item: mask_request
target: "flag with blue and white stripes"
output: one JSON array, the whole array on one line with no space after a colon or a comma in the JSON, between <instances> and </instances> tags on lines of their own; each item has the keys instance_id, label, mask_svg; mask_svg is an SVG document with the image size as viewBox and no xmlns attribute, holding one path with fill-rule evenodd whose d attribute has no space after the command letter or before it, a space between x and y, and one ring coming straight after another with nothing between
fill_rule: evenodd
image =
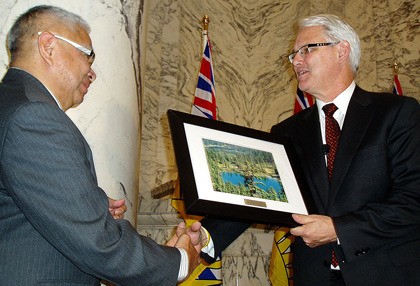
<instances>
[{"instance_id":1,"label":"flag with blue and white stripes","mask_svg":"<svg viewBox=\"0 0 420 286\"><path fill-rule=\"evenodd\" d=\"M394 75L393 89L393 93L396 95L403 95L403 93L401 85L399 80L398 75L396 72Z\"/></svg>"},{"instance_id":2,"label":"flag with blue and white stripes","mask_svg":"<svg viewBox=\"0 0 420 286\"><path fill-rule=\"evenodd\" d=\"M300 90L301 89L297 88L295 103L294 108L294 114L298 113L300 111L310 107L314 104L313 96Z\"/></svg>"},{"instance_id":3,"label":"flag with blue and white stripes","mask_svg":"<svg viewBox=\"0 0 420 286\"><path fill-rule=\"evenodd\" d=\"M207 33L203 33L205 37L205 45L202 58L198 81L195 92L195 96L193 105L191 113L199 116L206 117L210 119L216 119L216 105L215 90L213 70L211 50L211 44Z\"/></svg>"},{"instance_id":4,"label":"flag with blue and white stripes","mask_svg":"<svg viewBox=\"0 0 420 286\"><path fill-rule=\"evenodd\" d=\"M210 41L208 37L207 30L203 30L203 43L204 47L200 70L198 78L198 82L196 87L194 101L191 113L203 117L216 120L216 105L215 90ZM178 286L197 286L222 285L222 262L221 257L217 257L215 262L209 265L201 263L191 274L186 280L178 284ZM185 210L185 206L180 194L179 180L178 179L175 189L172 201L172 205L181 215L187 226L192 224L194 221L202 219L200 217L188 215Z\"/></svg>"}]
</instances>

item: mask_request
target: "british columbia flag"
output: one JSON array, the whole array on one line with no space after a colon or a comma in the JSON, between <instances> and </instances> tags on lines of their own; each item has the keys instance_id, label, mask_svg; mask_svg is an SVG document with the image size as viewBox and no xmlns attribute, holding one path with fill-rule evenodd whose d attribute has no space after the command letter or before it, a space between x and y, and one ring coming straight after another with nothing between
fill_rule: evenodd
<instances>
[{"instance_id":1,"label":"british columbia flag","mask_svg":"<svg viewBox=\"0 0 420 286\"><path fill-rule=\"evenodd\" d=\"M403 94L401 85L399 81L398 75L396 72L394 75L393 89L393 93L396 95L401 95Z\"/></svg>"},{"instance_id":2,"label":"british columbia flag","mask_svg":"<svg viewBox=\"0 0 420 286\"><path fill-rule=\"evenodd\" d=\"M294 110L294 114L298 113L298 112L310 107L311 106L314 104L313 96L300 90L301 89L297 88L295 103Z\"/></svg>"},{"instance_id":3,"label":"british columbia flag","mask_svg":"<svg viewBox=\"0 0 420 286\"><path fill-rule=\"evenodd\" d=\"M200 70L198 78L198 82L196 87L194 100L191 112L192 114L216 120L216 104L214 82L213 70L211 52L211 44L207 34L207 30L203 30L203 45L204 47ZM222 262L221 257L217 257L215 262L209 265L202 263L199 264L186 280L176 285L179 286L197 286L222 285L222 270L221 272ZM182 199L176 199L180 197L180 189L176 187L176 195L174 192L174 197L172 200L172 206L180 213L187 225L192 224L196 219L189 217L185 211L184 203Z\"/></svg>"},{"instance_id":4,"label":"british columbia flag","mask_svg":"<svg viewBox=\"0 0 420 286\"><path fill-rule=\"evenodd\" d=\"M205 45L203 53L197 86L196 86L194 102L193 104L191 113L199 116L206 117L210 119L216 119L216 105L215 90L213 70L211 51L211 43L206 33L205 35Z\"/></svg>"}]
</instances>

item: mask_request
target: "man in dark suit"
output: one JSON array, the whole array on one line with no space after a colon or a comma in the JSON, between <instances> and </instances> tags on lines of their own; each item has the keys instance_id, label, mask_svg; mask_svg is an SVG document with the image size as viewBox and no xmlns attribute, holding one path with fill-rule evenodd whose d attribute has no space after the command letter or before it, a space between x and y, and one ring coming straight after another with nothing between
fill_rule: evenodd
<instances>
[{"instance_id":1,"label":"man in dark suit","mask_svg":"<svg viewBox=\"0 0 420 286\"><path fill-rule=\"evenodd\" d=\"M48 6L38 6L29 10L17 19L8 36L8 45L11 56L10 67L0 86L0 284L5 286L28 285L99 285L100 278L119 285L174 285L188 275L199 263L199 246L194 246L190 237L182 232L182 224L178 228L179 240L173 240L166 246L159 245L149 238L139 235L127 220L112 218L121 216L121 202L114 202L109 205L105 192L98 186L91 151L84 137L65 113L67 109L82 102L84 96L96 76L91 67L94 57L88 24L78 16L56 7ZM198 234L199 224L195 224L193 233Z\"/></svg>"},{"instance_id":2,"label":"man in dark suit","mask_svg":"<svg viewBox=\"0 0 420 286\"><path fill-rule=\"evenodd\" d=\"M352 27L335 15L318 15L300 20L300 27L294 46L294 51L289 57L297 77L300 89L313 95L316 99L315 105L272 127L272 133L289 137L295 149L318 210L318 214L300 215L294 214L293 218L300 225L289 230L296 238L293 248L294 282L296 286L306 285L389 286L401 285L408 286L420 285L420 105L414 98L364 91L354 83L361 53L359 39ZM249 224L206 217L201 224L210 234L214 255L207 249L203 257L209 262L247 228ZM334 108L332 116L323 106ZM333 261L333 256L338 262L337 266Z\"/></svg>"}]
</instances>

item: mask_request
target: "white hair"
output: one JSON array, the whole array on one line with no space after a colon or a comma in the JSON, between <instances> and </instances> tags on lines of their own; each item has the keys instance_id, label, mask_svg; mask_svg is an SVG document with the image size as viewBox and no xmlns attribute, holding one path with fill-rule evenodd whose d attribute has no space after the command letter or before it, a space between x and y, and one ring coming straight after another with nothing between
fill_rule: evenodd
<instances>
[{"instance_id":1,"label":"white hair","mask_svg":"<svg viewBox=\"0 0 420 286\"><path fill-rule=\"evenodd\" d=\"M328 41L334 42L346 40L350 45L350 63L353 71L355 74L359 66L361 55L360 39L354 29L345 21L341 19L335 15L329 14L319 14L302 19L299 23L299 27L307 27L322 26L325 30Z\"/></svg>"}]
</instances>

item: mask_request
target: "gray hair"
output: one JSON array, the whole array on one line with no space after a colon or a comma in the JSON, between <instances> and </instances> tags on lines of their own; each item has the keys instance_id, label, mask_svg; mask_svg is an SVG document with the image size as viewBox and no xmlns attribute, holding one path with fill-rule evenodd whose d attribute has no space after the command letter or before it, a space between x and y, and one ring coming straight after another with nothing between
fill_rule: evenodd
<instances>
[{"instance_id":1,"label":"gray hair","mask_svg":"<svg viewBox=\"0 0 420 286\"><path fill-rule=\"evenodd\" d=\"M29 38L38 32L43 31L47 28L55 24L58 25L66 25L71 30L73 30L77 27L81 27L88 33L90 33L90 26L86 21L79 16L75 14L58 7L46 5L40 5L32 8L18 17L9 32L7 38L7 46L13 59L15 55L17 55L22 47Z\"/></svg>"},{"instance_id":2,"label":"gray hair","mask_svg":"<svg viewBox=\"0 0 420 286\"><path fill-rule=\"evenodd\" d=\"M351 51L350 52L350 63L353 71L355 74L359 66L361 55L360 39L355 31L348 23L336 16L331 14L318 14L320 15L311 16L300 20L299 24L300 28L305 27L321 26L325 29L327 40L332 42L341 41L345 40L349 42Z\"/></svg>"}]
</instances>

